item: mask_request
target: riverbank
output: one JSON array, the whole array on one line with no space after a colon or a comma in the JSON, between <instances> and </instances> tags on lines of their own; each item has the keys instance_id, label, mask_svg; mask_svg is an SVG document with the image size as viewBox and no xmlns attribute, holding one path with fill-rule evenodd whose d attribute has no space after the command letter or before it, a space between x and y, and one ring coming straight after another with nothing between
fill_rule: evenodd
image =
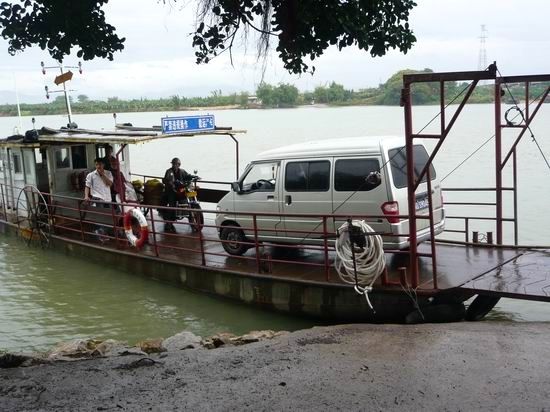
<instances>
[{"instance_id":1,"label":"riverbank","mask_svg":"<svg viewBox=\"0 0 550 412\"><path fill-rule=\"evenodd\" d=\"M346 325L308 329L241 346L174 350L146 357L138 354L0 370L0 409L5 410L328 410L477 410L485 409L542 410L549 405L550 323L464 322L460 323L405 326L399 325Z\"/></svg>"}]
</instances>

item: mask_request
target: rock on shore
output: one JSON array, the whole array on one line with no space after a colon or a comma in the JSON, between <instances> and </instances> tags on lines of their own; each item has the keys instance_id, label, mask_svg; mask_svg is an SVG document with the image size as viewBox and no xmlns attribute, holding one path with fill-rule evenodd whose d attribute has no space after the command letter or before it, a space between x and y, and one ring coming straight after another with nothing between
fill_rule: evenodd
<instances>
[{"instance_id":1,"label":"rock on shore","mask_svg":"<svg viewBox=\"0 0 550 412\"><path fill-rule=\"evenodd\" d=\"M206 349L208 342L185 333L163 342L164 352L147 354L141 351L120 353L115 356L68 362L52 362L21 368L0 369L0 410L251 410L487 410L542 410L550 405L550 323L512 323L478 322L431 325L345 325L316 328L275 336L262 341L260 336L249 337L252 343L228 346L235 337L219 336L210 342L215 349Z\"/></svg>"}]
</instances>

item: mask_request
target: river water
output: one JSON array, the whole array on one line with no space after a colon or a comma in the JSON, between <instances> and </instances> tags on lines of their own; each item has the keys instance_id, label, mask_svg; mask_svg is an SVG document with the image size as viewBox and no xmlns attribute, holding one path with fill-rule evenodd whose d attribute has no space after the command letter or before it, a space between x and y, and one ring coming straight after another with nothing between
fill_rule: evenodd
<instances>
[{"instance_id":1,"label":"river water","mask_svg":"<svg viewBox=\"0 0 550 412\"><path fill-rule=\"evenodd\" d=\"M92 337L121 339L133 343L143 338L166 337L183 330L188 330L203 336L223 331L242 333L254 329L292 330L312 326L309 321L257 310L238 304L190 292L83 261L69 258L54 251L29 247L14 237L0 236L0 350L43 350L60 341L76 338ZM341 137L403 134L403 110L398 107L365 106L336 108L322 107L307 107L291 109L203 111L215 115L217 125L247 130L246 134L239 135L240 149L240 170L261 151L301 141ZM465 108L434 164L444 187L494 186L493 140L491 140L458 170L447 176L460 162L486 142L494 133L492 105L472 105ZM204 180L232 181L235 177L235 143L227 136L205 136L200 137L168 139L131 147L131 172L155 175L163 174L173 156L180 157L187 171L197 170ZM550 202L550 192L546 184L550 172L535 143L528 137L519 145L518 158L519 212L520 219L519 244L549 244L550 214L540 213ZM492 313L489 319L507 319L517 321L550 321L550 304L503 299ZM532 130L545 156L550 157L550 107L546 105L532 125ZM118 113L118 121L143 126L159 125L161 117L176 113ZM114 121L111 114L73 116L81 128L113 128ZM439 112L436 106L414 108L416 132ZM59 127L67 122L65 116L36 116L36 126ZM0 118L0 135L10 135L18 122L17 118ZM493 201L490 195L479 194L460 199L472 201ZM494 211L478 208L469 210L474 215L494 215ZM426 133L438 131L439 124L437 120L425 129ZM490 225L479 224L473 230L487 231L494 230ZM31 128L31 118L22 118L24 131ZM511 197L505 197L505 212L511 213ZM505 147L513 142L513 135L504 135ZM504 237L512 240L512 227L508 226ZM511 174L507 172L505 185L511 183ZM451 116L456 107L449 107L447 118ZM446 200L459 200L448 193Z\"/></svg>"}]
</instances>

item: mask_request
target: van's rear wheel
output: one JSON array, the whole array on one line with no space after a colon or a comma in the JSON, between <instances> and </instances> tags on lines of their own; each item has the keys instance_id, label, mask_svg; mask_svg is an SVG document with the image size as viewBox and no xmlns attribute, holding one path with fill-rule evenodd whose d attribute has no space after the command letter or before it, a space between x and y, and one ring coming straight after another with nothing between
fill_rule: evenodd
<instances>
[{"instance_id":1,"label":"van's rear wheel","mask_svg":"<svg viewBox=\"0 0 550 412\"><path fill-rule=\"evenodd\" d=\"M220 239L224 241L222 245L225 251L229 254L239 256L245 253L250 247L241 242L246 242L246 238L243 231L237 227L223 227L220 233Z\"/></svg>"}]
</instances>

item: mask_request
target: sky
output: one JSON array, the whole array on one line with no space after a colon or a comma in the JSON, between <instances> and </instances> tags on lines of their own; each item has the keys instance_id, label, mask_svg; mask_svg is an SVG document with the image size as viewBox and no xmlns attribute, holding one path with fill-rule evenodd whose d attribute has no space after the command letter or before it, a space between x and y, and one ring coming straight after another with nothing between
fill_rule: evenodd
<instances>
[{"instance_id":1,"label":"sky","mask_svg":"<svg viewBox=\"0 0 550 412\"><path fill-rule=\"evenodd\" d=\"M477 70L479 62L481 25L485 24L487 32L486 46L487 62L496 61L502 75L550 73L550 32L547 25L547 18L550 14L550 2L546 0L417 0L418 5L412 11L410 23L418 41L406 55L392 50L386 56L373 58L367 53L352 46L340 51L332 47L313 63L316 67L315 74L292 75L286 72L275 53L268 56L264 80L270 84L290 83L302 90L310 90L334 81L349 89L358 89L377 86L399 70L429 68L435 71L454 71ZM227 53L218 57L206 65L196 65L190 35L194 27L194 7L191 0L179 0L172 6L157 0L111 0L105 8L107 22L115 26L120 36L126 37L125 50L115 54L114 61L103 60L83 61L83 75L76 73L70 85L73 95L84 94L94 99L105 99L112 96L124 98L153 98L174 96L206 96L220 90L225 94L244 91L253 94L262 78L262 63L257 61L255 44L242 45L234 52L233 67ZM35 47L13 56L9 55L7 41L0 39L0 103L14 103L16 85L22 102L47 102L44 91L45 84L55 91L53 79L58 72L51 70L45 76L41 74L40 62L44 61L46 65L56 65L46 52ZM78 62L75 53L64 61L72 66Z\"/></svg>"}]
</instances>

